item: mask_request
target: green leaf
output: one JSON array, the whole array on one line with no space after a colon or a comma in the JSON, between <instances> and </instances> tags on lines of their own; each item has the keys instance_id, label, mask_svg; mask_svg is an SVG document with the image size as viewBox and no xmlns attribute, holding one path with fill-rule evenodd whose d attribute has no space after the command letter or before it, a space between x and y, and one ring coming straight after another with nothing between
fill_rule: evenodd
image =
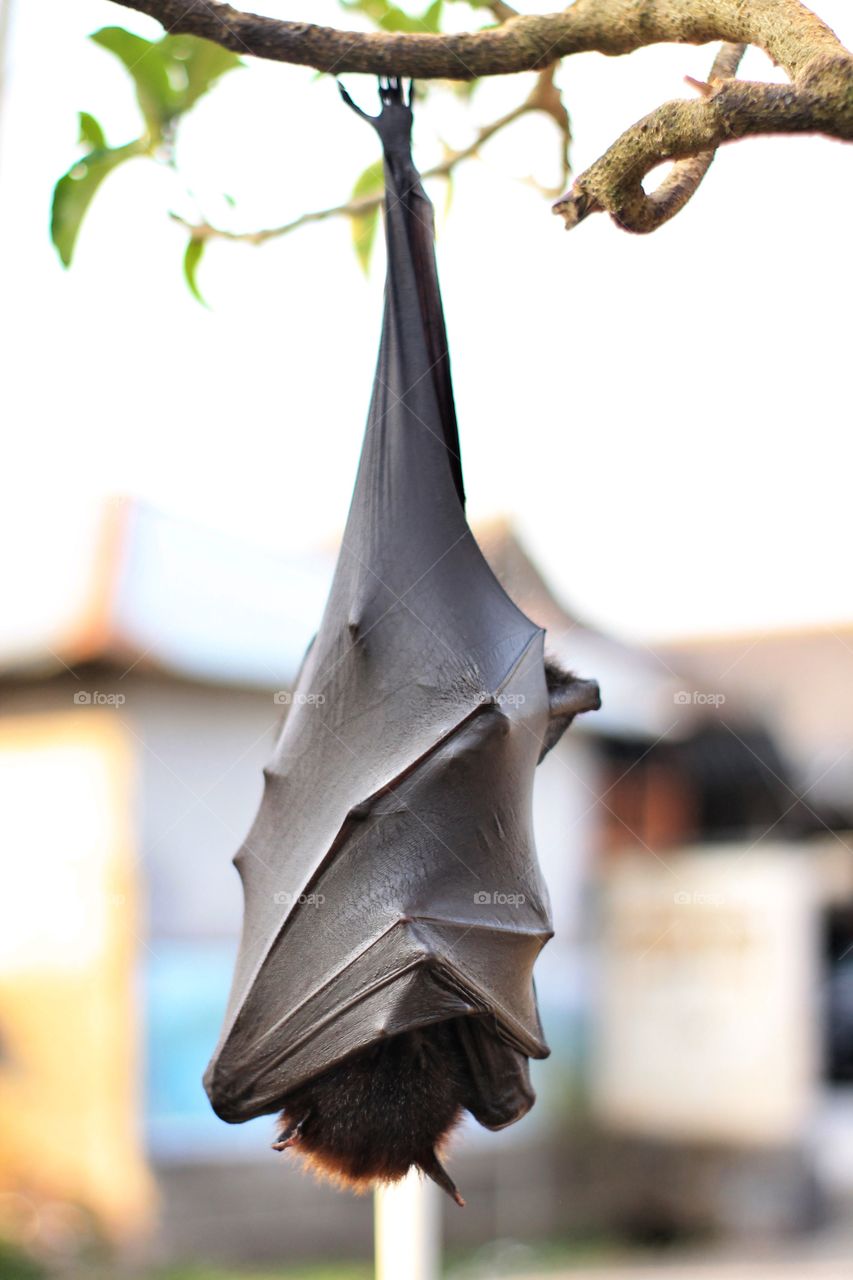
<instances>
[{"instance_id":1,"label":"green leaf","mask_svg":"<svg viewBox=\"0 0 853 1280\"><path fill-rule=\"evenodd\" d=\"M65 267L70 265L82 221L95 194L105 177L122 162L142 153L144 147L139 141L120 148L93 151L78 162L59 180L54 189L51 219L51 238Z\"/></svg>"},{"instance_id":2,"label":"green leaf","mask_svg":"<svg viewBox=\"0 0 853 1280\"><path fill-rule=\"evenodd\" d=\"M491 7L491 0L463 0L470 8L477 9L482 9L489 10ZM449 0L449 2L456 2L456 0Z\"/></svg>"},{"instance_id":3,"label":"green leaf","mask_svg":"<svg viewBox=\"0 0 853 1280\"><path fill-rule=\"evenodd\" d=\"M190 239L184 256L183 269L186 282L193 296L202 305L208 308L208 304L200 291L197 280L197 270L203 255L207 243L204 238L194 236Z\"/></svg>"},{"instance_id":4,"label":"green leaf","mask_svg":"<svg viewBox=\"0 0 853 1280\"><path fill-rule=\"evenodd\" d=\"M88 151L98 151L107 149L106 139L102 127L94 116L86 112L79 112L79 142L87 147Z\"/></svg>"},{"instance_id":5,"label":"green leaf","mask_svg":"<svg viewBox=\"0 0 853 1280\"><path fill-rule=\"evenodd\" d=\"M159 46L173 67L173 86L176 90L179 112L187 112L225 73L246 66L237 55L206 39L188 35L171 36L167 35L161 41ZM185 86L182 90L175 82L174 70L181 72L185 78Z\"/></svg>"},{"instance_id":6,"label":"green leaf","mask_svg":"<svg viewBox=\"0 0 853 1280\"><path fill-rule=\"evenodd\" d=\"M379 205L350 217L353 246L363 271L367 274L379 219ZM355 183L351 195L353 201L381 192L384 184L384 166L382 160L377 160L367 167Z\"/></svg>"},{"instance_id":7,"label":"green leaf","mask_svg":"<svg viewBox=\"0 0 853 1280\"><path fill-rule=\"evenodd\" d=\"M456 81L450 82L450 89L456 96L464 101L470 101L475 91L482 82L480 78L473 78L466 81Z\"/></svg>"},{"instance_id":8,"label":"green leaf","mask_svg":"<svg viewBox=\"0 0 853 1280\"><path fill-rule=\"evenodd\" d=\"M178 110L178 97L170 79L167 59L164 55L161 42L157 43L146 40L119 27L105 27L91 35L92 41L118 57L133 79L139 104L153 142L159 142L167 125Z\"/></svg>"},{"instance_id":9,"label":"green leaf","mask_svg":"<svg viewBox=\"0 0 853 1280\"><path fill-rule=\"evenodd\" d=\"M106 27L94 33L91 38L96 44L114 54L122 62L134 81L137 98L153 143L159 143L171 121L188 110L226 73L244 65L238 56L205 39L187 35L166 35L157 42L148 41L119 27Z\"/></svg>"},{"instance_id":10,"label":"green leaf","mask_svg":"<svg viewBox=\"0 0 853 1280\"><path fill-rule=\"evenodd\" d=\"M351 222L353 244L360 266L366 275L368 271L379 218L379 209L377 207L352 217Z\"/></svg>"},{"instance_id":11,"label":"green leaf","mask_svg":"<svg viewBox=\"0 0 853 1280\"><path fill-rule=\"evenodd\" d=\"M380 159L371 163L358 178L351 192L351 199L354 200L381 192L384 187L384 161Z\"/></svg>"},{"instance_id":12,"label":"green leaf","mask_svg":"<svg viewBox=\"0 0 853 1280\"><path fill-rule=\"evenodd\" d=\"M439 32L443 0L434 0L422 16L411 15L387 0L339 0L344 8L364 14L382 30L398 32Z\"/></svg>"},{"instance_id":13,"label":"green leaf","mask_svg":"<svg viewBox=\"0 0 853 1280\"><path fill-rule=\"evenodd\" d=\"M70 265L83 217L102 181L120 162L137 155L150 154L162 141L171 122L194 105L222 75L243 65L236 55L202 38L166 35L155 43L118 27L104 27L91 36L92 41L118 58L133 78L138 102L147 126L147 136L116 149L108 148L102 126L89 112L79 114L80 140L89 153L61 178L54 189L51 222L51 237L65 266ZM192 293L203 302L195 284L195 271L202 253L200 248L185 260L185 271Z\"/></svg>"},{"instance_id":14,"label":"green leaf","mask_svg":"<svg viewBox=\"0 0 853 1280\"><path fill-rule=\"evenodd\" d=\"M378 26L382 27L389 11L393 6L386 0L339 0L342 7L350 11L362 13Z\"/></svg>"},{"instance_id":15,"label":"green leaf","mask_svg":"<svg viewBox=\"0 0 853 1280\"><path fill-rule=\"evenodd\" d=\"M452 206L454 193L454 185L452 173L448 173L445 180L446 184L445 198L443 208L443 218L446 220L449 215Z\"/></svg>"},{"instance_id":16,"label":"green leaf","mask_svg":"<svg viewBox=\"0 0 853 1280\"><path fill-rule=\"evenodd\" d=\"M425 12L420 19L423 29L429 32L436 33L440 33L440 28L442 13L443 0L435 0Z\"/></svg>"}]
</instances>

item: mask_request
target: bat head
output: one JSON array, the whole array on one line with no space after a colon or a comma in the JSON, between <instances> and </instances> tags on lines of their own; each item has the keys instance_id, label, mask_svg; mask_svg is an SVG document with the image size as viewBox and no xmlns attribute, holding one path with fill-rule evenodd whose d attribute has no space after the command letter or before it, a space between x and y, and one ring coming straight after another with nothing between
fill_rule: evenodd
<instances>
[{"instance_id":1,"label":"bat head","mask_svg":"<svg viewBox=\"0 0 853 1280\"><path fill-rule=\"evenodd\" d=\"M470 1088L466 1067L449 1024L443 1023L389 1037L355 1054L288 1094L282 1101L281 1132L274 1150L295 1149L309 1168L328 1180L360 1190L404 1178L413 1165L431 1178L460 1205L465 1203L436 1155L461 1117Z\"/></svg>"}]
</instances>

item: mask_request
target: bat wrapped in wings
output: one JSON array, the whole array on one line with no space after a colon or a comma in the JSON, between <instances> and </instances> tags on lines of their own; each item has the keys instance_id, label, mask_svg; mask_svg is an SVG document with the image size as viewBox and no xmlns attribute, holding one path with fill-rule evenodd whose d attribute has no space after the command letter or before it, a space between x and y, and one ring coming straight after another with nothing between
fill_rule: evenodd
<instances>
[{"instance_id":1,"label":"bat wrapped in wings","mask_svg":"<svg viewBox=\"0 0 853 1280\"><path fill-rule=\"evenodd\" d=\"M378 368L350 511L322 624L305 657L265 780L259 813L235 861L243 883L245 907L243 934L222 1034L204 1081L216 1114L230 1123L281 1111L280 1149L293 1147L321 1172L358 1187L400 1178L415 1165L462 1203L437 1154L464 1110L492 1130L523 1117L533 1103L528 1060L547 1056L533 988L532 965L552 932L547 895L536 860L531 817L535 766L578 712L599 706L596 684L563 674L544 662L544 633L511 602L486 562L466 522L458 437L444 322L434 256L432 210L410 156L411 108L396 80L380 85L381 113L372 121L383 142L386 185L387 286Z\"/></svg>"}]
</instances>

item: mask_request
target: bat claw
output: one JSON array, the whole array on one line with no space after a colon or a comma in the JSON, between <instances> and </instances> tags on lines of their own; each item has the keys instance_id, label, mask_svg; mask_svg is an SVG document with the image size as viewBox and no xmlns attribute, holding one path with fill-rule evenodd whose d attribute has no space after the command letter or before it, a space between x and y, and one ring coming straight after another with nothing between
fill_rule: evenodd
<instances>
[{"instance_id":1,"label":"bat claw","mask_svg":"<svg viewBox=\"0 0 853 1280\"><path fill-rule=\"evenodd\" d=\"M403 85L401 80L397 77L379 77L379 93L380 99L383 105L387 105L390 101L398 101L402 102L404 98Z\"/></svg>"},{"instance_id":2,"label":"bat claw","mask_svg":"<svg viewBox=\"0 0 853 1280\"><path fill-rule=\"evenodd\" d=\"M357 105L343 85L340 80L336 80L338 91L344 103L363 119L364 119L374 124L375 118L370 115Z\"/></svg>"},{"instance_id":3,"label":"bat claw","mask_svg":"<svg viewBox=\"0 0 853 1280\"><path fill-rule=\"evenodd\" d=\"M433 1151L428 1159L420 1163L421 1170L456 1202L460 1207L465 1207L465 1201L458 1190L455 1184Z\"/></svg>"}]
</instances>

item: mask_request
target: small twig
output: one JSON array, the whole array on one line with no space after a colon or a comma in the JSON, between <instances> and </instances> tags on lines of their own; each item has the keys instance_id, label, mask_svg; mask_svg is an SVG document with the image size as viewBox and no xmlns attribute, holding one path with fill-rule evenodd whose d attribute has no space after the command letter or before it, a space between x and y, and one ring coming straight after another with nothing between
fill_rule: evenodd
<instances>
[{"instance_id":1,"label":"small twig","mask_svg":"<svg viewBox=\"0 0 853 1280\"><path fill-rule=\"evenodd\" d=\"M560 163L561 169L559 189L563 188L571 172L570 153L572 138L571 122L561 91L554 81L559 64L555 63L541 71L528 100L532 110L538 110L549 116L557 126L561 140ZM558 191L545 189L536 183L537 187L546 198L552 198Z\"/></svg>"},{"instance_id":2,"label":"small twig","mask_svg":"<svg viewBox=\"0 0 853 1280\"><path fill-rule=\"evenodd\" d=\"M459 164L476 156L485 143L529 112L542 112L555 120L562 134L561 162L564 174L568 167L569 118L553 80L555 69L552 65L539 74L529 95L518 105L497 119L478 129L472 142L462 149L448 149L442 161L424 170L421 176L425 179L448 178ZM385 195L379 192L323 209L307 212L287 224L250 232L236 232L219 227L207 221L195 224L175 213L169 215L186 228L195 240L223 239L257 245L288 234L307 225L338 217L357 217L381 206Z\"/></svg>"},{"instance_id":3,"label":"small twig","mask_svg":"<svg viewBox=\"0 0 853 1280\"><path fill-rule=\"evenodd\" d=\"M511 18L518 17L518 11L510 5L503 2L503 0L494 0L487 6L499 22L504 22Z\"/></svg>"}]
</instances>

